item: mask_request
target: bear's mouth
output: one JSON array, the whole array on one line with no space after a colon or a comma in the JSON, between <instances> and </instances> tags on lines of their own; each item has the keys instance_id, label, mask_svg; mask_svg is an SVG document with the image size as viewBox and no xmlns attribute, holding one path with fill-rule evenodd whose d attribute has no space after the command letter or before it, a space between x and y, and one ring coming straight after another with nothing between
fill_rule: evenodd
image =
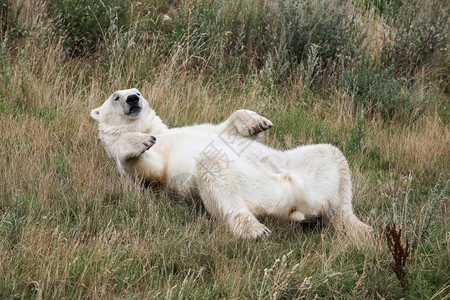
<instances>
[{"instance_id":1,"label":"bear's mouth","mask_svg":"<svg viewBox=\"0 0 450 300\"><path fill-rule=\"evenodd\" d=\"M143 109L139 106L131 106L133 107L129 107L128 113L127 115L135 116L135 115L139 114L139 112Z\"/></svg>"}]
</instances>

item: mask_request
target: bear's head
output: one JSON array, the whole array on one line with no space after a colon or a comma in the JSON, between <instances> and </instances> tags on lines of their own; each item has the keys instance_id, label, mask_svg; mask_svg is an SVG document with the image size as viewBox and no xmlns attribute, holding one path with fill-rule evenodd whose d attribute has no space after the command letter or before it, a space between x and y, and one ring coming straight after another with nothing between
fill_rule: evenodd
<instances>
[{"instance_id":1,"label":"bear's head","mask_svg":"<svg viewBox=\"0 0 450 300\"><path fill-rule=\"evenodd\" d=\"M91 117L98 122L105 121L105 117L108 118L113 116L117 118L124 119L134 119L138 118L141 114L142 110L148 105L147 101L142 97L138 89L132 88L133 89L121 90L115 92L105 101L103 105L91 111Z\"/></svg>"},{"instance_id":2,"label":"bear's head","mask_svg":"<svg viewBox=\"0 0 450 300\"><path fill-rule=\"evenodd\" d=\"M100 136L111 135L119 135L126 132L147 132L158 133L167 130L167 126L163 124L161 120L150 107L148 102L137 89L133 88L132 89L120 90L115 92L99 107L92 110L90 114L93 119L98 122L99 126Z\"/></svg>"}]
</instances>

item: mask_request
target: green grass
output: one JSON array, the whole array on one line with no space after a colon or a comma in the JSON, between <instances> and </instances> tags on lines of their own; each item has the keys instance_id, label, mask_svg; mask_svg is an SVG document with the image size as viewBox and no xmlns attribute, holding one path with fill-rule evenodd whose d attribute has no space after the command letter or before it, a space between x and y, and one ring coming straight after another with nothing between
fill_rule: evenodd
<instances>
[{"instance_id":1,"label":"green grass","mask_svg":"<svg viewBox=\"0 0 450 300\"><path fill-rule=\"evenodd\" d=\"M126 20L131 24L102 29L109 34L100 37L95 51L86 49L76 57L53 26L46 6L34 1L27 5L9 1L14 19L1 28L0 81L0 299L168 299L374 299L441 299L446 297L450 285L448 208L450 169L449 98L443 81L441 52L427 49L415 66L403 67L404 59L394 51L381 60L382 51L396 49L392 34L401 29L404 20L392 19L391 10L411 11L418 3L390 8L377 2L365 1L351 7L359 22L349 25L342 11L328 17L330 7L307 1L314 13L303 19L299 18L305 10L290 0L278 7L269 1L203 1L185 4L179 1L143 1L131 5ZM331 143L343 150L351 166L354 192L354 208L357 216L374 228L374 238L363 245L351 244L329 228L314 224L298 224L269 218L262 220L273 232L268 238L253 241L235 238L194 199L175 199L163 191L144 187L120 175L98 141L96 124L89 117L90 110L101 104L114 90L137 86L165 122L173 126L207 122L219 123L239 108L251 109L269 118L275 125L267 135L267 144L280 149L315 143ZM410 241L410 259L407 264L408 289L403 292L390 266L392 259L386 245L385 226L393 223L403 230L403 242ZM302 34L302 45L280 40L289 20L288 15L305 28L319 19L321 28L330 24L343 33L340 48L347 56L334 56L337 44L323 35L307 42L314 29ZM371 32L376 44L368 57L359 41L364 32ZM427 7L414 23L415 28L434 15L430 7L436 3L430 0L423 3ZM433 98L422 111L413 104L430 93ZM379 41L381 15L385 18L386 41ZM347 89L344 74L352 74L353 89ZM393 117L386 118L382 103L386 103ZM375 13L358 8L373 5L377 5ZM398 35L404 40L416 38L412 33ZM392 94L402 99L401 104L390 101ZM382 77L393 63L396 71ZM331 6L343 9L337 1ZM162 21L166 13L172 20ZM361 24L349 31L347 26ZM352 69L347 58L356 63ZM282 12L284 19L275 20Z\"/></svg>"}]
</instances>

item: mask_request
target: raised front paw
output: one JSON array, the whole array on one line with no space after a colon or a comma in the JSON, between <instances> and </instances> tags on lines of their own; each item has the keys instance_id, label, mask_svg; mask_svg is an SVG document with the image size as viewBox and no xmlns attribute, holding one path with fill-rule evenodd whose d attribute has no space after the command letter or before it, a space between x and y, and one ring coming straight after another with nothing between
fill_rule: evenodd
<instances>
[{"instance_id":1,"label":"raised front paw","mask_svg":"<svg viewBox=\"0 0 450 300\"><path fill-rule=\"evenodd\" d=\"M127 160L135 158L141 155L155 144L156 140L155 136L139 133L141 134L134 134L136 135L128 136L126 140L122 140L121 153L120 158Z\"/></svg>"},{"instance_id":2,"label":"raised front paw","mask_svg":"<svg viewBox=\"0 0 450 300\"><path fill-rule=\"evenodd\" d=\"M154 136L150 135L150 137L144 141L143 140L142 144L144 147L144 151L143 149L142 153L149 149L155 144L156 140L156 138Z\"/></svg>"},{"instance_id":3,"label":"raised front paw","mask_svg":"<svg viewBox=\"0 0 450 300\"><path fill-rule=\"evenodd\" d=\"M235 123L236 127L240 134L244 136L252 136L265 131L273 127L273 123L269 120L252 111L248 110L240 110L235 113L236 115Z\"/></svg>"}]
</instances>

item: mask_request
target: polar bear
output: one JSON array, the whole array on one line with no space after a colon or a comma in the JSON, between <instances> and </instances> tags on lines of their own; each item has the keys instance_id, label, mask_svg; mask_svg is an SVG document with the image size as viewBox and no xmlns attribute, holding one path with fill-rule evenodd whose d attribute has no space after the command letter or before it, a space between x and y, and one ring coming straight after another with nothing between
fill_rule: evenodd
<instances>
[{"instance_id":1,"label":"polar bear","mask_svg":"<svg viewBox=\"0 0 450 300\"><path fill-rule=\"evenodd\" d=\"M238 236L249 238L255 238L267 235L272 232L257 219L267 215L300 222L320 218L347 235L355 237L364 237L371 229L354 215L352 207L352 186L348 164L342 153L335 146L324 144L302 146L286 151L279 151L261 143L262 134L274 125L269 120L252 111L242 109L235 112L225 121L217 125L205 124L169 129L156 114L138 90L133 88L114 92L101 106L91 111L91 117L98 122L99 136L109 157L115 161L120 172L139 178L148 183L155 183L182 196L196 196L200 198L208 212L215 218L224 222L229 230Z\"/></svg>"}]
</instances>

